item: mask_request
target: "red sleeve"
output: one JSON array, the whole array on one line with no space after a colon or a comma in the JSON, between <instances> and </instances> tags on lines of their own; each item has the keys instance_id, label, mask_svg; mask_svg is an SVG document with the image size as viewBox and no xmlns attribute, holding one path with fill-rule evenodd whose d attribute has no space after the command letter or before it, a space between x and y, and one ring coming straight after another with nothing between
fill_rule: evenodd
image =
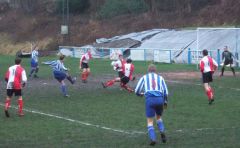
<instances>
[{"instance_id":1,"label":"red sleeve","mask_svg":"<svg viewBox=\"0 0 240 148\"><path fill-rule=\"evenodd\" d=\"M121 67L124 74L125 74L125 64L122 63L122 67Z\"/></svg>"},{"instance_id":2,"label":"red sleeve","mask_svg":"<svg viewBox=\"0 0 240 148\"><path fill-rule=\"evenodd\" d=\"M80 60L80 67L82 65L82 61L86 59L85 55L84 54Z\"/></svg>"},{"instance_id":3,"label":"red sleeve","mask_svg":"<svg viewBox=\"0 0 240 148\"><path fill-rule=\"evenodd\" d=\"M5 75L5 81L8 82L9 76L10 72L9 74L9 70L8 70Z\"/></svg>"},{"instance_id":4,"label":"red sleeve","mask_svg":"<svg viewBox=\"0 0 240 148\"><path fill-rule=\"evenodd\" d=\"M204 70L204 62L202 60L200 63L200 71L203 72Z\"/></svg>"},{"instance_id":5,"label":"red sleeve","mask_svg":"<svg viewBox=\"0 0 240 148\"><path fill-rule=\"evenodd\" d=\"M134 71L134 66L135 65L131 64L130 73L130 77L129 75L130 80L132 80L132 76Z\"/></svg>"}]
</instances>

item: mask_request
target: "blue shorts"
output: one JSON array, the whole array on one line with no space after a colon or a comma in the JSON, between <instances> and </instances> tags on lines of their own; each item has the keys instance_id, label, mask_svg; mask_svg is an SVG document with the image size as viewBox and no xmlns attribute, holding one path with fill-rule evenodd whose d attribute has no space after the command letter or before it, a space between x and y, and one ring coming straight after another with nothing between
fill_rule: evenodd
<instances>
[{"instance_id":1,"label":"blue shorts","mask_svg":"<svg viewBox=\"0 0 240 148\"><path fill-rule=\"evenodd\" d=\"M66 78L67 76L65 72L61 71L53 71L54 77L56 79L60 82Z\"/></svg>"},{"instance_id":2,"label":"blue shorts","mask_svg":"<svg viewBox=\"0 0 240 148\"><path fill-rule=\"evenodd\" d=\"M164 98L162 97L147 97L146 100L145 104L146 112L146 117L151 118L156 116L154 115L159 115L161 116L163 112Z\"/></svg>"},{"instance_id":3,"label":"blue shorts","mask_svg":"<svg viewBox=\"0 0 240 148\"><path fill-rule=\"evenodd\" d=\"M33 58L31 61L31 67L33 68L37 68L38 66L38 62L36 62Z\"/></svg>"}]
</instances>

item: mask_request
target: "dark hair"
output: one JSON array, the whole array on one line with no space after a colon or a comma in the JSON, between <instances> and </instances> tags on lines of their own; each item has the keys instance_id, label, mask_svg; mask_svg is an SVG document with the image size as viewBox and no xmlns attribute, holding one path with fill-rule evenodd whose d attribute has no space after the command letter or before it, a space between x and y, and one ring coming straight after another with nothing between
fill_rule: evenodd
<instances>
[{"instance_id":1,"label":"dark hair","mask_svg":"<svg viewBox=\"0 0 240 148\"><path fill-rule=\"evenodd\" d=\"M15 64L19 65L21 62L21 58L17 57L16 59L15 57Z\"/></svg>"},{"instance_id":2,"label":"dark hair","mask_svg":"<svg viewBox=\"0 0 240 148\"><path fill-rule=\"evenodd\" d=\"M128 58L126 62L128 63L132 63L132 61L129 57L129 60Z\"/></svg>"},{"instance_id":3,"label":"dark hair","mask_svg":"<svg viewBox=\"0 0 240 148\"><path fill-rule=\"evenodd\" d=\"M65 57L65 55L61 55L59 58L59 60L63 60Z\"/></svg>"},{"instance_id":4,"label":"dark hair","mask_svg":"<svg viewBox=\"0 0 240 148\"><path fill-rule=\"evenodd\" d=\"M206 49L205 48L202 52L204 56L207 56L208 54L208 50Z\"/></svg>"}]
</instances>

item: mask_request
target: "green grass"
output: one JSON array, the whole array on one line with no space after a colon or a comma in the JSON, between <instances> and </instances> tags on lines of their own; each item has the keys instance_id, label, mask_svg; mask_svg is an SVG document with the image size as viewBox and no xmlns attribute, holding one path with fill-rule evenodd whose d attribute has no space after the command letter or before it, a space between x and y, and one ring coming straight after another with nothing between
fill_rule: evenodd
<instances>
[{"instance_id":1,"label":"green grass","mask_svg":"<svg viewBox=\"0 0 240 148\"><path fill-rule=\"evenodd\" d=\"M168 109L164 113L163 119L165 124L168 140L167 144L162 144L159 139L156 147L167 147L171 148L180 147L188 148L239 147L240 132L239 119L240 114L239 109L240 104L238 91L226 88L236 88L240 89L239 85L240 81L239 76L235 78L233 77L214 78L213 88L215 88L216 100L214 105L209 106L205 95L201 86L190 84L179 84L167 82L170 94ZM72 119L97 125L131 132L134 131L146 132L146 124L144 102L144 98L138 97L125 91L120 91L117 86L107 89L102 89L98 82L95 87L90 87L89 84L83 85L78 83L74 86L67 84L71 98L66 98L62 97L59 90L59 84L55 81L51 81L52 75L50 67L45 65L40 65L39 79L39 85L33 87L32 83L38 80L30 79L27 86L24 90L24 108L50 114ZM15 109L11 108L10 111L11 116L9 119L5 118L4 113L0 114L0 147L68 147L137 147L148 147L148 136L145 134L129 134L116 132L65 120L38 114L26 112L23 118L17 117ZM110 60L93 60L90 64L92 73L91 77L100 77L106 74L115 74L110 65ZM156 64L160 72L196 71L196 65L168 64ZM12 65L14 57L8 56L0 56L0 73L2 78L8 66ZM79 59L66 58L65 65L70 68L73 75L79 75ZM146 68L149 62L134 62L137 75L146 73ZM4 104L5 94L5 83L1 80L0 102ZM29 72L29 59L23 59L23 65L26 69L27 73ZM188 82L201 84L200 79L193 79ZM39 59L43 61L54 59L57 57L48 57ZM52 82L52 84L45 86L40 81ZM12 106L17 106L15 99L13 99ZM188 80L180 80L184 82Z\"/></svg>"}]
</instances>

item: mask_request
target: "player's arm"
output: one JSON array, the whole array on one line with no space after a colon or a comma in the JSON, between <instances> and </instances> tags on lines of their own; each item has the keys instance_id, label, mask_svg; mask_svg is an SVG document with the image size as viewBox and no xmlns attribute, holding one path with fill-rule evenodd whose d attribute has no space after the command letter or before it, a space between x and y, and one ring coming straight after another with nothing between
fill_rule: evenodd
<instances>
[{"instance_id":1,"label":"player's arm","mask_svg":"<svg viewBox=\"0 0 240 148\"><path fill-rule=\"evenodd\" d=\"M22 85L24 88L27 81L27 78L25 70L23 70L21 75L22 77Z\"/></svg>"},{"instance_id":2,"label":"player's arm","mask_svg":"<svg viewBox=\"0 0 240 148\"><path fill-rule=\"evenodd\" d=\"M135 90L135 94L138 96L143 96L144 95L142 91L144 84L144 77L142 77L138 82L136 87Z\"/></svg>"},{"instance_id":3,"label":"player's arm","mask_svg":"<svg viewBox=\"0 0 240 148\"><path fill-rule=\"evenodd\" d=\"M83 60L87 59L86 58L85 55L83 55L80 60L80 65L79 67L81 70L82 66L81 68Z\"/></svg>"},{"instance_id":4,"label":"player's arm","mask_svg":"<svg viewBox=\"0 0 240 148\"><path fill-rule=\"evenodd\" d=\"M164 78L162 78L162 85L163 89L164 103L164 108L166 109L167 108L168 100L168 89L166 84Z\"/></svg>"},{"instance_id":5,"label":"player's arm","mask_svg":"<svg viewBox=\"0 0 240 148\"><path fill-rule=\"evenodd\" d=\"M134 65L132 63L130 70L130 77L129 75L130 80L133 80L133 75L132 77L134 70Z\"/></svg>"},{"instance_id":6,"label":"player's arm","mask_svg":"<svg viewBox=\"0 0 240 148\"><path fill-rule=\"evenodd\" d=\"M201 59L200 63L200 67L199 65L200 68L200 71L203 72L204 70L204 63Z\"/></svg>"},{"instance_id":7,"label":"player's arm","mask_svg":"<svg viewBox=\"0 0 240 148\"><path fill-rule=\"evenodd\" d=\"M66 71L69 71L69 69L65 67L63 63L62 64L62 69Z\"/></svg>"},{"instance_id":8,"label":"player's arm","mask_svg":"<svg viewBox=\"0 0 240 148\"><path fill-rule=\"evenodd\" d=\"M9 77L10 73L9 70L8 70L5 75L5 81L8 82Z\"/></svg>"}]
</instances>

